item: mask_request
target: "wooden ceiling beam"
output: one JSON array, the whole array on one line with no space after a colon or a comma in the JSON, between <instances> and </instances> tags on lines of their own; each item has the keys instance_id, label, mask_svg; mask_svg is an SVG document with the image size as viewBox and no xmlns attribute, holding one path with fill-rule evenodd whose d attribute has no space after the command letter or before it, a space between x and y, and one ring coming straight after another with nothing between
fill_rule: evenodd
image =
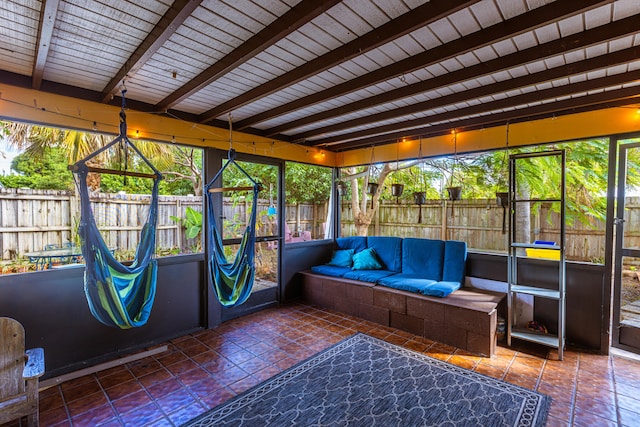
<instances>
[{"instance_id":1,"label":"wooden ceiling beam","mask_svg":"<svg viewBox=\"0 0 640 427\"><path fill-rule=\"evenodd\" d=\"M32 72L32 88L38 90L41 88L42 81L46 62L51 43L52 36L59 6L59 0L44 0L41 9L36 47L35 59Z\"/></svg>"},{"instance_id":2,"label":"wooden ceiling beam","mask_svg":"<svg viewBox=\"0 0 640 427\"><path fill-rule=\"evenodd\" d=\"M484 114L489 117L501 113L485 114L492 111L515 108L511 114L515 117L527 116L539 106L519 108L528 104L539 103L553 98L568 97L572 95L629 83L640 79L640 69L629 72L530 92L476 105L436 114L426 117L390 124L313 141L305 145L321 146L338 142L345 141L346 146L369 144L369 135L379 134L371 138L379 138L388 142L397 140L398 133L405 137L422 134L425 126L445 122L449 129L458 128L454 121L478 114ZM593 103L587 94L564 100L548 103L543 105L554 105L559 109L575 108L583 106L587 103ZM626 97L634 96L640 93L640 86L633 86L628 88L628 93L623 89L602 92L613 94L622 94ZM556 111L548 107L546 111L551 112ZM619 98L607 98L607 100L620 99ZM478 121L487 120L480 117Z\"/></svg>"},{"instance_id":3,"label":"wooden ceiling beam","mask_svg":"<svg viewBox=\"0 0 640 427\"><path fill-rule=\"evenodd\" d=\"M478 0L433 0L412 10L357 38L286 73L266 83L244 93L207 111L201 115L201 122L205 123L233 110L267 96L284 88L290 86L339 64L372 50L428 24L438 20L478 2ZM242 124L242 128L247 128L248 124ZM238 130L242 129L236 126Z\"/></svg>"},{"instance_id":4,"label":"wooden ceiling beam","mask_svg":"<svg viewBox=\"0 0 640 427\"><path fill-rule=\"evenodd\" d=\"M611 0L585 0L580 2L554 2L509 19L421 53L378 69L364 75L288 103L281 106L253 116L236 123L236 128L240 130L256 123L347 94L357 91L384 81L443 61L471 51L515 36L552 22L557 22L565 17L577 14L611 2ZM242 96L250 95L252 90ZM205 112L204 118L209 117Z\"/></svg>"},{"instance_id":5,"label":"wooden ceiling beam","mask_svg":"<svg viewBox=\"0 0 640 427\"><path fill-rule=\"evenodd\" d=\"M175 0L171 6L129 58L125 62L121 68L102 90L102 103L109 102L126 76L133 74L147 62L152 56L171 36L193 12L202 2L202 0Z\"/></svg>"},{"instance_id":6,"label":"wooden ceiling beam","mask_svg":"<svg viewBox=\"0 0 640 427\"><path fill-rule=\"evenodd\" d=\"M174 106L240 65L306 24L342 0L335 0L320 1L312 0L304 0L289 11L246 41L240 46L202 72L197 76L181 87L166 97L156 105L157 111L163 111Z\"/></svg>"},{"instance_id":7,"label":"wooden ceiling beam","mask_svg":"<svg viewBox=\"0 0 640 427\"><path fill-rule=\"evenodd\" d=\"M640 21L635 15L618 21L535 46L501 57L438 76L430 79L407 85L376 95L313 114L264 130L262 134L268 137L273 137L286 131L329 119L349 114L361 110L374 107L439 88L463 82L470 79L488 75L526 64L619 38L629 34L634 34L640 31ZM292 139L301 140L310 138L321 133L319 128L307 132L292 136ZM571 49L567 50L568 45Z\"/></svg>"},{"instance_id":8,"label":"wooden ceiling beam","mask_svg":"<svg viewBox=\"0 0 640 427\"><path fill-rule=\"evenodd\" d=\"M321 146L328 151L337 152L396 143L404 138L425 138L449 134L453 128L458 132L474 130L510 124L561 116L565 115L618 107L622 107L639 104L640 100L640 90L636 87L620 89L616 91L598 93L584 97L583 101L584 105L571 105L570 100L559 101L555 103L543 104L528 109L524 115L521 110L504 112L475 118L462 119L454 122L435 125L420 129L415 129L416 133L412 135L400 132L384 135L375 136L359 140L328 146Z\"/></svg>"},{"instance_id":9,"label":"wooden ceiling beam","mask_svg":"<svg viewBox=\"0 0 640 427\"><path fill-rule=\"evenodd\" d=\"M373 123L386 121L397 118L432 110L440 107L451 106L457 103L479 99L489 96L549 82L555 80L631 62L640 57L640 45L608 54L595 57L542 71L458 92L402 107L397 108L318 128L313 130L289 136L294 141L310 140L323 134L329 134Z\"/></svg>"}]
</instances>

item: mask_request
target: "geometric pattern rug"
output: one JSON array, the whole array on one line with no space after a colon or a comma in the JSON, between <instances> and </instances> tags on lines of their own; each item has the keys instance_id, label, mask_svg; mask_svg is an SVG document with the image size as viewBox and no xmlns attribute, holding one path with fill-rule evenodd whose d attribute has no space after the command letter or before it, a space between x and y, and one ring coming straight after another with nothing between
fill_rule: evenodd
<instances>
[{"instance_id":1,"label":"geometric pattern rug","mask_svg":"<svg viewBox=\"0 0 640 427\"><path fill-rule=\"evenodd\" d=\"M183 427L260 426L362 426L370 427L409 426L544 426L551 401L550 397L497 379L482 375L404 348L358 333L319 353L186 423Z\"/></svg>"}]
</instances>

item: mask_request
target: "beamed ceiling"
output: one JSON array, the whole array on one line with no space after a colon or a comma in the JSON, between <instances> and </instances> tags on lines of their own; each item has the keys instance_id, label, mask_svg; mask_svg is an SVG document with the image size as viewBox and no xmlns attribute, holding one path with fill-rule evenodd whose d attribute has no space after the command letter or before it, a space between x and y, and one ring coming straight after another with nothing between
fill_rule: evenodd
<instances>
[{"instance_id":1,"label":"beamed ceiling","mask_svg":"<svg viewBox=\"0 0 640 427\"><path fill-rule=\"evenodd\" d=\"M226 128L230 113L234 130L295 143L338 151L394 143L404 137L425 137L522 121L618 106L637 106L640 100L640 1L557 0L428 0L223 0L5 0L0 3L0 82L110 104L118 104L124 80L129 108Z\"/></svg>"}]
</instances>

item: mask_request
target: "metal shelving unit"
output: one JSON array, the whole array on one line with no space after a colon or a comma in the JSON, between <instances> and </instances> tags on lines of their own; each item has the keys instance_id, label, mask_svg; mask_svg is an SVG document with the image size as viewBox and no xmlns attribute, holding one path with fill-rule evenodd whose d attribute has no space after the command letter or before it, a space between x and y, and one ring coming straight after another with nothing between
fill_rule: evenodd
<instances>
[{"instance_id":1,"label":"metal shelving unit","mask_svg":"<svg viewBox=\"0 0 640 427\"><path fill-rule=\"evenodd\" d=\"M554 150L534 153L513 154L509 158L509 247L508 270L508 299L507 344L511 345L512 338L530 341L558 349L558 358L562 361L565 342L566 279L565 254L565 175L566 158L564 150ZM541 244L522 242L517 239L518 234L515 227L517 208L519 204L540 202L547 203L556 203L560 205L560 237L559 242L552 244ZM520 187L518 181L518 163L532 159L547 156L558 156L561 169L559 176L558 186L550 189L549 193L557 193L552 197L518 198L518 191ZM517 302L516 294L531 295L535 299L541 298L556 301L558 308L558 319L557 334L536 332L528 329L518 323L515 306ZM552 290L533 283L519 283L518 264L525 258L543 258L558 264L558 278ZM548 257L539 255L545 253ZM537 252L536 257L531 254Z\"/></svg>"}]
</instances>

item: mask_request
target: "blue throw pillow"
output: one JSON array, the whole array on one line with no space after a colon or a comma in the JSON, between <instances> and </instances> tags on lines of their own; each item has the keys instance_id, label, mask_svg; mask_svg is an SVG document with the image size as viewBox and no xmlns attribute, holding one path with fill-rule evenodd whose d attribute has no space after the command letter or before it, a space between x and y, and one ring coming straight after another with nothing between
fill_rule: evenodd
<instances>
[{"instance_id":1,"label":"blue throw pillow","mask_svg":"<svg viewBox=\"0 0 640 427\"><path fill-rule=\"evenodd\" d=\"M328 264L329 265L343 267L352 267L352 259L354 255L355 249L346 249L344 250L336 250L334 251L331 259Z\"/></svg>"},{"instance_id":2,"label":"blue throw pillow","mask_svg":"<svg viewBox=\"0 0 640 427\"><path fill-rule=\"evenodd\" d=\"M352 270L379 270L384 268L379 260L374 248L368 248L364 250L353 255L353 265Z\"/></svg>"}]
</instances>

